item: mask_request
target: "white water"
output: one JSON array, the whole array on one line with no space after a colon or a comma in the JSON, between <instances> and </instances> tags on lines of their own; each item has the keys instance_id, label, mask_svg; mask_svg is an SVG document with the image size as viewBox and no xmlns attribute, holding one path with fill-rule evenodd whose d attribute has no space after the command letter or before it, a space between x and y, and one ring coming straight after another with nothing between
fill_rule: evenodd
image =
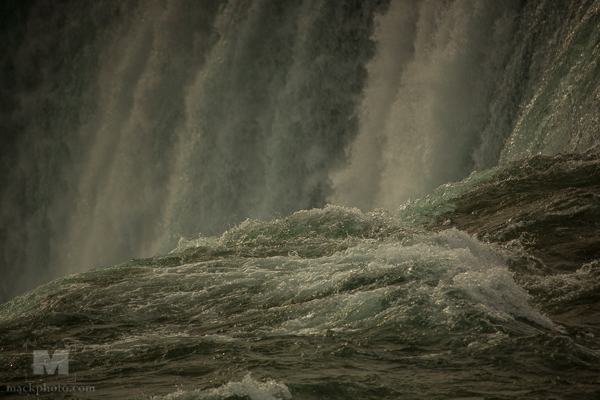
<instances>
[{"instance_id":1,"label":"white water","mask_svg":"<svg viewBox=\"0 0 600 400\"><path fill-rule=\"evenodd\" d=\"M246 330L259 337L274 337L324 335L329 331L352 332L392 326L410 336L419 336L421 331L432 330L427 334L443 336L465 323L475 312L484 321L500 321L508 327L512 325L526 327L519 318L552 330L557 329L552 322L528 305L528 294L516 284L502 256L490 245L479 242L465 233L452 229L435 234L405 230L384 239L389 233L377 230L382 221L379 214L368 215L356 210L330 206L324 209L298 212L284 221L264 222L248 222L226 233L219 239L198 243L219 253L240 245L252 250L252 257L239 256L199 262L182 261L182 265L158 267L144 262L99 269L55 281L19 298L1 314L2 322L48 315L50 328L53 316L59 321L65 315L89 315L105 322L147 324L165 317L172 318L171 324L199 324L205 327L240 320L237 334ZM340 236L340 227L348 223L358 230L351 236ZM292 249L287 256L272 256L271 251L286 246ZM303 257L316 243L321 244L319 256ZM329 255L327 244L349 248ZM372 239L363 238L364 232L378 231ZM230 312L243 306L244 313ZM391 220L389 225L400 225L399 221Z\"/></svg>"},{"instance_id":2,"label":"white water","mask_svg":"<svg viewBox=\"0 0 600 400\"><path fill-rule=\"evenodd\" d=\"M151 399L156 400L216 400L225 399L233 397L248 397L252 400L288 400L292 398L290 391L284 384L278 383L272 380L262 383L256 381L248 375L240 382L231 382L216 389L189 391L180 391L164 396L156 396Z\"/></svg>"}]
</instances>

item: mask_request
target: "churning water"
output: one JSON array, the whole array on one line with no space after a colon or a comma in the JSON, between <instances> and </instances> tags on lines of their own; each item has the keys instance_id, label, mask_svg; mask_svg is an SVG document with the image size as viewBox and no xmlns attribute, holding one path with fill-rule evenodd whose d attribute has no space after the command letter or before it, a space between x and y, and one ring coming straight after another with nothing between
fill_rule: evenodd
<instances>
[{"instance_id":1,"label":"churning water","mask_svg":"<svg viewBox=\"0 0 600 400\"><path fill-rule=\"evenodd\" d=\"M2 395L15 395L28 386L94 387L94 391L40 393L67 398L241 399L597 399L600 395L600 171L598 118L600 113L600 2L371 0L107 1L67 3L35 0L4 6L0 38L6 50L2 57L3 131L0 225L3 277L0 310ZM69 375L33 375L33 350L69 350Z\"/></svg>"}]
</instances>

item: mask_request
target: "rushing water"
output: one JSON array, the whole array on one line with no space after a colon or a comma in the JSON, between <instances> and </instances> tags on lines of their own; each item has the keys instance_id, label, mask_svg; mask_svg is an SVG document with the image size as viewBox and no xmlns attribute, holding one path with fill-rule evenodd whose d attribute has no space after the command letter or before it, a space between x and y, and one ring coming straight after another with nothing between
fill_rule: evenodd
<instances>
[{"instance_id":1,"label":"rushing water","mask_svg":"<svg viewBox=\"0 0 600 400\"><path fill-rule=\"evenodd\" d=\"M298 1L109 1L66 3L33 1L4 6L0 38L8 51L2 57L3 130L0 230L3 282L0 309L0 395L37 392L46 397L192 399L597 399L600 395L600 136L597 126L600 110L600 2L596 1ZM68 374L35 374L34 351L68 351Z\"/></svg>"}]
</instances>

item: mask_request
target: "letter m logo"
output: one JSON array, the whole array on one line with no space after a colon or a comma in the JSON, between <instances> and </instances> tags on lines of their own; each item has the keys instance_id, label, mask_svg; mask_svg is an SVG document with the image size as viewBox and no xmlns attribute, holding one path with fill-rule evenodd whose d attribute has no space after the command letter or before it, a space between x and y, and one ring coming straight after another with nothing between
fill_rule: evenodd
<instances>
[{"instance_id":1,"label":"letter m logo","mask_svg":"<svg viewBox=\"0 0 600 400\"><path fill-rule=\"evenodd\" d=\"M34 350L33 353L34 357L33 370L33 374L44 374L44 368L48 374L55 374L58 370L58 374L68 374L68 350L56 350L51 358L46 350Z\"/></svg>"}]
</instances>

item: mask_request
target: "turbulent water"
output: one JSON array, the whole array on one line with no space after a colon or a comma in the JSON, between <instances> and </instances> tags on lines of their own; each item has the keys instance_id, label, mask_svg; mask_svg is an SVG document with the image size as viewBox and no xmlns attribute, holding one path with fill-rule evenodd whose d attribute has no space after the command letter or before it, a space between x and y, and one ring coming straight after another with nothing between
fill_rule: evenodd
<instances>
[{"instance_id":1,"label":"turbulent water","mask_svg":"<svg viewBox=\"0 0 600 400\"><path fill-rule=\"evenodd\" d=\"M600 2L596 1L301 1L109 1L66 3L35 0L3 6L0 40L8 51L1 58L2 140L0 239L3 277L0 310L0 395L35 394L55 398L253 399L596 399L600 397L600 111ZM37 374L35 350L47 352L46 373ZM60 351L68 351L68 373L59 368Z\"/></svg>"}]
</instances>

